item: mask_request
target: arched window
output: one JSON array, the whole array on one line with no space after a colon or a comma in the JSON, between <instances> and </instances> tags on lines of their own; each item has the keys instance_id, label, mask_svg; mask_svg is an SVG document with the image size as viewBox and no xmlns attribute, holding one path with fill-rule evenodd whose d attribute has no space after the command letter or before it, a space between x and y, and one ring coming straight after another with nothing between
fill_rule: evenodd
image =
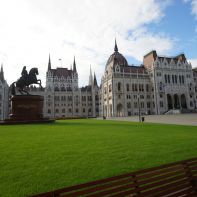
<instances>
[{"instance_id":1,"label":"arched window","mask_svg":"<svg viewBox=\"0 0 197 197\"><path fill-rule=\"evenodd\" d=\"M184 76L182 74L182 82L184 85Z\"/></svg>"},{"instance_id":2,"label":"arched window","mask_svg":"<svg viewBox=\"0 0 197 197\"><path fill-rule=\"evenodd\" d=\"M167 75L165 73L165 83L167 83Z\"/></svg>"},{"instance_id":3,"label":"arched window","mask_svg":"<svg viewBox=\"0 0 197 197\"><path fill-rule=\"evenodd\" d=\"M129 90L129 84L126 84L126 88L128 92Z\"/></svg>"},{"instance_id":4,"label":"arched window","mask_svg":"<svg viewBox=\"0 0 197 197\"><path fill-rule=\"evenodd\" d=\"M172 82L173 84L175 80L174 79L174 75L172 75Z\"/></svg>"},{"instance_id":5,"label":"arched window","mask_svg":"<svg viewBox=\"0 0 197 197\"><path fill-rule=\"evenodd\" d=\"M170 75L168 75L168 83L170 83Z\"/></svg>"},{"instance_id":6,"label":"arched window","mask_svg":"<svg viewBox=\"0 0 197 197\"><path fill-rule=\"evenodd\" d=\"M173 76L175 77L175 82L177 85L177 75Z\"/></svg>"},{"instance_id":7,"label":"arched window","mask_svg":"<svg viewBox=\"0 0 197 197\"><path fill-rule=\"evenodd\" d=\"M121 89L121 83L119 81L118 86L118 91L122 90Z\"/></svg>"}]
</instances>

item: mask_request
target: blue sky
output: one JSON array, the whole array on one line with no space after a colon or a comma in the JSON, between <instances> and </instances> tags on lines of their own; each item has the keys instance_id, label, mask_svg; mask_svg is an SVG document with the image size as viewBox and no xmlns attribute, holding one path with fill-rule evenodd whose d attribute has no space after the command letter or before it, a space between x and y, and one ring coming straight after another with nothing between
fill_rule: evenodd
<instances>
[{"instance_id":1,"label":"blue sky","mask_svg":"<svg viewBox=\"0 0 197 197\"><path fill-rule=\"evenodd\" d=\"M154 32L155 34L160 33L164 34L174 40L174 47L164 54L159 54L161 55L170 56L174 56L180 53L184 53L189 60L197 58L197 29L196 31L197 24L197 20L196 22L195 17L192 13L192 10L191 1L186 2L179 0L175 0L173 1L169 1L168 5L165 9L163 18L157 23L153 23L149 24L146 26L147 28L150 32ZM131 63L133 62L137 64L141 62L137 60L136 59L131 57L127 57L130 63ZM194 67L197 67L197 64L195 64Z\"/></svg>"},{"instance_id":2,"label":"blue sky","mask_svg":"<svg viewBox=\"0 0 197 197\"><path fill-rule=\"evenodd\" d=\"M40 72L40 77L45 84L45 76L47 67L49 52L51 56L52 68L61 66L70 68L75 55L76 60L80 86L87 84L90 65L95 72L99 82L104 72L106 61L113 52L115 36L116 37L120 53L125 56L130 64L140 64L143 60L143 56L151 50L157 50L158 55L173 56L184 52L187 58L192 64L193 67L197 67L197 0L98 0L16 0L0 0L0 5L1 9L0 16L0 61L3 65L5 76L9 84L17 79L20 75L22 67L25 65L28 71L31 67L38 67ZM58 61L62 58L62 62Z\"/></svg>"}]
</instances>

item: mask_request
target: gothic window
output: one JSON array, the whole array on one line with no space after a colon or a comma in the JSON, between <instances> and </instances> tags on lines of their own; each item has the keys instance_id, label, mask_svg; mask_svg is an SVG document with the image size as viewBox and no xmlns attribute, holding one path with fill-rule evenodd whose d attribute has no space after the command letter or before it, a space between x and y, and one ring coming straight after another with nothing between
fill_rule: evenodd
<instances>
[{"instance_id":1,"label":"gothic window","mask_svg":"<svg viewBox=\"0 0 197 197\"><path fill-rule=\"evenodd\" d=\"M167 75L165 73L165 83L167 83Z\"/></svg>"},{"instance_id":2,"label":"gothic window","mask_svg":"<svg viewBox=\"0 0 197 197\"><path fill-rule=\"evenodd\" d=\"M59 96L55 96L55 101L59 101Z\"/></svg>"},{"instance_id":3,"label":"gothic window","mask_svg":"<svg viewBox=\"0 0 197 197\"><path fill-rule=\"evenodd\" d=\"M98 95L95 95L95 100L98 101L99 99Z\"/></svg>"},{"instance_id":4,"label":"gothic window","mask_svg":"<svg viewBox=\"0 0 197 197\"><path fill-rule=\"evenodd\" d=\"M179 77L179 82L181 85L182 81L181 79L183 78L180 76Z\"/></svg>"},{"instance_id":5,"label":"gothic window","mask_svg":"<svg viewBox=\"0 0 197 197\"><path fill-rule=\"evenodd\" d=\"M118 91L121 91L121 84L122 83L118 82Z\"/></svg>"},{"instance_id":6,"label":"gothic window","mask_svg":"<svg viewBox=\"0 0 197 197\"><path fill-rule=\"evenodd\" d=\"M61 87L61 91L66 91L65 87Z\"/></svg>"},{"instance_id":7,"label":"gothic window","mask_svg":"<svg viewBox=\"0 0 197 197\"><path fill-rule=\"evenodd\" d=\"M131 103L129 103L131 102L127 103L127 108L130 109L131 107Z\"/></svg>"},{"instance_id":8,"label":"gothic window","mask_svg":"<svg viewBox=\"0 0 197 197\"><path fill-rule=\"evenodd\" d=\"M116 72L120 72L120 69L118 65L116 68Z\"/></svg>"},{"instance_id":9,"label":"gothic window","mask_svg":"<svg viewBox=\"0 0 197 197\"><path fill-rule=\"evenodd\" d=\"M138 91L138 88L136 83L135 86L135 91Z\"/></svg>"},{"instance_id":10,"label":"gothic window","mask_svg":"<svg viewBox=\"0 0 197 197\"><path fill-rule=\"evenodd\" d=\"M144 95L140 95L140 99L144 99Z\"/></svg>"},{"instance_id":11,"label":"gothic window","mask_svg":"<svg viewBox=\"0 0 197 197\"><path fill-rule=\"evenodd\" d=\"M59 113L59 109L56 109L55 112L58 113Z\"/></svg>"},{"instance_id":12,"label":"gothic window","mask_svg":"<svg viewBox=\"0 0 197 197\"><path fill-rule=\"evenodd\" d=\"M109 92L113 91L112 90L112 85L110 83L109 88Z\"/></svg>"},{"instance_id":13,"label":"gothic window","mask_svg":"<svg viewBox=\"0 0 197 197\"><path fill-rule=\"evenodd\" d=\"M65 109L66 108L62 109L62 113L65 113Z\"/></svg>"},{"instance_id":14,"label":"gothic window","mask_svg":"<svg viewBox=\"0 0 197 197\"><path fill-rule=\"evenodd\" d=\"M133 83L132 85L132 91L136 90L135 89L135 87Z\"/></svg>"},{"instance_id":15,"label":"gothic window","mask_svg":"<svg viewBox=\"0 0 197 197\"><path fill-rule=\"evenodd\" d=\"M149 86L150 85L146 84L146 92L150 91L149 90Z\"/></svg>"},{"instance_id":16,"label":"gothic window","mask_svg":"<svg viewBox=\"0 0 197 197\"><path fill-rule=\"evenodd\" d=\"M175 82L177 85L177 75L173 76L175 77Z\"/></svg>"},{"instance_id":17,"label":"gothic window","mask_svg":"<svg viewBox=\"0 0 197 197\"><path fill-rule=\"evenodd\" d=\"M172 75L172 82L174 85L174 75Z\"/></svg>"},{"instance_id":18,"label":"gothic window","mask_svg":"<svg viewBox=\"0 0 197 197\"><path fill-rule=\"evenodd\" d=\"M168 75L168 83L170 83L170 75Z\"/></svg>"},{"instance_id":19,"label":"gothic window","mask_svg":"<svg viewBox=\"0 0 197 197\"><path fill-rule=\"evenodd\" d=\"M88 101L92 101L92 97L90 96L88 96Z\"/></svg>"},{"instance_id":20,"label":"gothic window","mask_svg":"<svg viewBox=\"0 0 197 197\"><path fill-rule=\"evenodd\" d=\"M127 91L129 91L129 84L126 84Z\"/></svg>"},{"instance_id":21,"label":"gothic window","mask_svg":"<svg viewBox=\"0 0 197 197\"><path fill-rule=\"evenodd\" d=\"M48 114L51 114L51 110L49 108L48 110Z\"/></svg>"},{"instance_id":22,"label":"gothic window","mask_svg":"<svg viewBox=\"0 0 197 197\"><path fill-rule=\"evenodd\" d=\"M82 96L82 101L86 101L86 96Z\"/></svg>"},{"instance_id":23,"label":"gothic window","mask_svg":"<svg viewBox=\"0 0 197 197\"><path fill-rule=\"evenodd\" d=\"M184 85L184 76L182 74L182 82Z\"/></svg>"},{"instance_id":24,"label":"gothic window","mask_svg":"<svg viewBox=\"0 0 197 197\"><path fill-rule=\"evenodd\" d=\"M72 96L68 96L68 101L72 101Z\"/></svg>"}]
</instances>

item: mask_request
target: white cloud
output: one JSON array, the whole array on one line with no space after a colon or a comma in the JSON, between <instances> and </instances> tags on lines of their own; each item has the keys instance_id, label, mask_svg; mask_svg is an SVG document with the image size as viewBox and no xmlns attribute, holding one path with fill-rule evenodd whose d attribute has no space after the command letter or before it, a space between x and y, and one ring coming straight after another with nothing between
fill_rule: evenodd
<instances>
[{"instance_id":1,"label":"white cloud","mask_svg":"<svg viewBox=\"0 0 197 197\"><path fill-rule=\"evenodd\" d=\"M196 21L197 19L197 0L192 0L191 4L192 6L192 14L195 15Z\"/></svg>"},{"instance_id":2,"label":"white cloud","mask_svg":"<svg viewBox=\"0 0 197 197\"><path fill-rule=\"evenodd\" d=\"M118 43L120 52L126 55L131 56L138 60L142 60L142 56L151 49L156 49L161 53L167 53L173 46L173 40L166 35L158 34L156 35L148 31L144 26L150 23L156 23L160 21L164 15L164 8L169 4L169 0L162 1L154 0L139 0L137 1L127 0L41 0L0 0L1 9L0 16L0 59L4 64L5 73L9 83L19 77L22 67L26 64L28 69L35 66L39 68L43 81L45 78L45 73L47 68L48 54L51 53L52 67L60 66L59 58L62 59L63 66L68 67L72 64L74 55L76 56L77 68L79 72L79 78L81 86L87 84L90 63L100 79L102 72L103 74L105 64L109 56L113 51L114 39L116 36Z\"/></svg>"},{"instance_id":3,"label":"white cloud","mask_svg":"<svg viewBox=\"0 0 197 197\"><path fill-rule=\"evenodd\" d=\"M192 66L192 68L197 68L197 58L193 58L195 59L189 59L188 62L191 62Z\"/></svg>"},{"instance_id":4,"label":"white cloud","mask_svg":"<svg viewBox=\"0 0 197 197\"><path fill-rule=\"evenodd\" d=\"M192 8L191 12L193 16L194 14L196 21L197 19L197 0L183 0L183 2L188 3L188 2L191 3L191 10ZM195 32L197 32L197 26L195 29Z\"/></svg>"},{"instance_id":5,"label":"white cloud","mask_svg":"<svg viewBox=\"0 0 197 197\"><path fill-rule=\"evenodd\" d=\"M192 0L181 0L184 2L182 3L187 3L191 1Z\"/></svg>"}]
</instances>

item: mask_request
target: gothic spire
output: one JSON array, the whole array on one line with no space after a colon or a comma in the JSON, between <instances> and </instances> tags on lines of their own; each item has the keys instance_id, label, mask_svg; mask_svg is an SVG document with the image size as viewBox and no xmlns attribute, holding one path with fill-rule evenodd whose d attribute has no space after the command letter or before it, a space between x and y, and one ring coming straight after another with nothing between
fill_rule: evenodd
<instances>
[{"instance_id":1,"label":"gothic spire","mask_svg":"<svg viewBox=\"0 0 197 197\"><path fill-rule=\"evenodd\" d=\"M1 64L0 77L0 79L3 83L4 79L4 75L3 68L3 64Z\"/></svg>"},{"instance_id":2,"label":"gothic spire","mask_svg":"<svg viewBox=\"0 0 197 197\"><path fill-rule=\"evenodd\" d=\"M75 72L77 72L76 66L75 57L74 55L73 68L73 72L77 73Z\"/></svg>"},{"instance_id":3,"label":"gothic spire","mask_svg":"<svg viewBox=\"0 0 197 197\"><path fill-rule=\"evenodd\" d=\"M91 66L90 64L90 69L89 82L90 87L91 86L93 82L93 79Z\"/></svg>"},{"instance_id":4,"label":"gothic spire","mask_svg":"<svg viewBox=\"0 0 197 197\"><path fill-rule=\"evenodd\" d=\"M96 76L94 71L94 86L99 86L97 85L97 81Z\"/></svg>"},{"instance_id":5,"label":"gothic spire","mask_svg":"<svg viewBox=\"0 0 197 197\"><path fill-rule=\"evenodd\" d=\"M48 68L48 70L51 70L51 65L50 54L49 55Z\"/></svg>"},{"instance_id":6,"label":"gothic spire","mask_svg":"<svg viewBox=\"0 0 197 197\"><path fill-rule=\"evenodd\" d=\"M118 46L117 48L116 37L115 39L115 44L114 51L117 52L118 52Z\"/></svg>"}]
</instances>

